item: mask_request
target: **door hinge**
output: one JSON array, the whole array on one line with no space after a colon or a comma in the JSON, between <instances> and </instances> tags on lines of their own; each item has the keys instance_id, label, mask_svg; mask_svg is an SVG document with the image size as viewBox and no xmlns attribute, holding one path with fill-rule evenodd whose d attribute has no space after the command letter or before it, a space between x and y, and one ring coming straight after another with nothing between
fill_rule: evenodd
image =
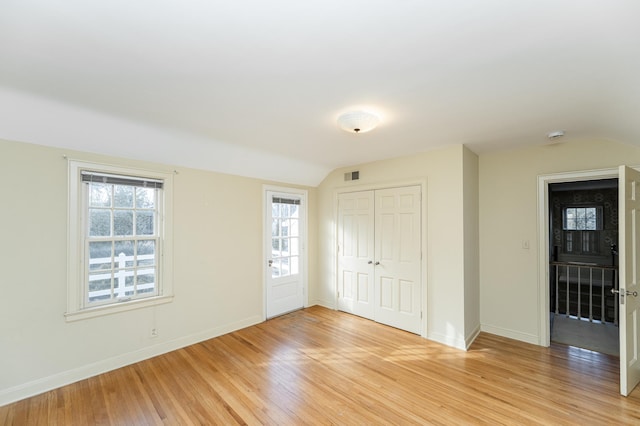
<instances>
[{"instance_id":1,"label":"door hinge","mask_svg":"<svg viewBox=\"0 0 640 426\"><path fill-rule=\"evenodd\" d=\"M340 297L340 293L338 290L337 294L338 300Z\"/></svg>"},{"instance_id":2,"label":"door hinge","mask_svg":"<svg viewBox=\"0 0 640 426\"><path fill-rule=\"evenodd\" d=\"M423 317L423 313L421 310L420 315L420 319L424 318Z\"/></svg>"}]
</instances>

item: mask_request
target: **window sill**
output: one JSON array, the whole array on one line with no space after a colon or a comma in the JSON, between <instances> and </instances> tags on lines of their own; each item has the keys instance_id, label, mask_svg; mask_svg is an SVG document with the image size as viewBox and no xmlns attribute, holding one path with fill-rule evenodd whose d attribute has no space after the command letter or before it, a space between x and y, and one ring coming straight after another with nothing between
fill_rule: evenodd
<instances>
[{"instance_id":1,"label":"window sill","mask_svg":"<svg viewBox=\"0 0 640 426\"><path fill-rule=\"evenodd\" d=\"M169 303L173 301L173 296L158 296L149 298L135 300L90 308L64 313L66 322L72 322L102 316L153 306Z\"/></svg>"}]
</instances>

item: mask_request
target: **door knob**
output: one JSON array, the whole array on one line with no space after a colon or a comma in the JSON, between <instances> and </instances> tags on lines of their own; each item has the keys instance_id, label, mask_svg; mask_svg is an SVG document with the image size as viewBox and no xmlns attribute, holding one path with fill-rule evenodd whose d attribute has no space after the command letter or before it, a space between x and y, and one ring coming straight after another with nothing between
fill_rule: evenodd
<instances>
[{"instance_id":1,"label":"door knob","mask_svg":"<svg viewBox=\"0 0 640 426\"><path fill-rule=\"evenodd\" d=\"M273 262L274 261L270 259L269 261L268 259L268 267L272 267Z\"/></svg>"},{"instance_id":2,"label":"door knob","mask_svg":"<svg viewBox=\"0 0 640 426\"><path fill-rule=\"evenodd\" d=\"M380 265L380 262L378 261L376 261L374 265L377 265L375 266Z\"/></svg>"},{"instance_id":3,"label":"door knob","mask_svg":"<svg viewBox=\"0 0 640 426\"><path fill-rule=\"evenodd\" d=\"M619 290L612 288L611 291L612 294L620 294L621 292L625 292L622 294L629 296L637 297L638 296L638 292L636 291L627 291L623 289L621 290Z\"/></svg>"},{"instance_id":4,"label":"door knob","mask_svg":"<svg viewBox=\"0 0 640 426\"><path fill-rule=\"evenodd\" d=\"M366 262L369 264L372 264L374 262L370 260L371 261Z\"/></svg>"}]
</instances>

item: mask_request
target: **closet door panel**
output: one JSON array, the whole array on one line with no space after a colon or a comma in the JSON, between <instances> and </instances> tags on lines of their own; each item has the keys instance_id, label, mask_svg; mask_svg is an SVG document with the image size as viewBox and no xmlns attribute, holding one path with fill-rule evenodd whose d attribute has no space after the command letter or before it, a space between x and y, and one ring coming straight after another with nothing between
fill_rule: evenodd
<instances>
[{"instance_id":1,"label":"closet door panel","mask_svg":"<svg viewBox=\"0 0 640 426\"><path fill-rule=\"evenodd\" d=\"M347 312L370 319L374 319L374 268L373 264L374 246L374 191L363 191L351 193L340 194L338 198L338 309Z\"/></svg>"},{"instance_id":2,"label":"closet door panel","mask_svg":"<svg viewBox=\"0 0 640 426\"><path fill-rule=\"evenodd\" d=\"M421 191L419 186L375 190L375 196L375 289L376 293L375 308L375 317L376 321L419 334L421 321L421 284Z\"/></svg>"}]
</instances>

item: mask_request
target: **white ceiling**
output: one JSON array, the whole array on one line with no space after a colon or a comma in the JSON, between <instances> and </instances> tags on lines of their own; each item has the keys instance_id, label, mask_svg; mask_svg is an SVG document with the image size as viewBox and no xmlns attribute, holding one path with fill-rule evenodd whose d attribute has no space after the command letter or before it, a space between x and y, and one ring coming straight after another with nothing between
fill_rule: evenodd
<instances>
[{"instance_id":1,"label":"white ceiling","mask_svg":"<svg viewBox=\"0 0 640 426\"><path fill-rule=\"evenodd\" d=\"M565 139L604 138L640 145L640 0L333 0L311 1L279 0L134 0L2 0L0 8L0 137L114 154L254 176L315 185L333 168L424 151L452 144L464 144L477 152L548 142L545 134L559 128L567 131ZM373 132L355 135L337 129L336 116L353 107L365 107L381 114L382 124Z\"/></svg>"}]
</instances>

